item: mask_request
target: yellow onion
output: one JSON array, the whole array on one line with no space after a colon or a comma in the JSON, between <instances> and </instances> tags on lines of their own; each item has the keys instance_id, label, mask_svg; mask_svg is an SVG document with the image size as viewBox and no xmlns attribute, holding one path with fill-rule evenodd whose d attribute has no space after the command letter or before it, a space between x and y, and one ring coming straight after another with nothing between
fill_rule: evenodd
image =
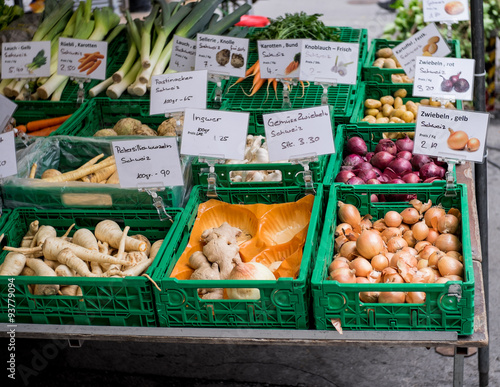
<instances>
[{"instance_id":1,"label":"yellow onion","mask_svg":"<svg viewBox=\"0 0 500 387\"><path fill-rule=\"evenodd\" d=\"M417 241L413 236L413 232L410 230L408 231L406 231L403 235L403 239L407 242L408 246L413 247L416 245Z\"/></svg>"},{"instance_id":2,"label":"yellow onion","mask_svg":"<svg viewBox=\"0 0 500 387\"><path fill-rule=\"evenodd\" d=\"M408 231L410 230L410 226L406 225L408 224L402 223L401 223L399 227L398 225L398 230L399 228L402 234L403 234Z\"/></svg>"},{"instance_id":3,"label":"yellow onion","mask_svg":"<svg viewBox=\"0 0 500 387\"><path fill-rule=\"evenodd\" d=\"M395 237L390 239L387 243L387 248L389 252L391 252L395 253L405 247L408 247L408 242L407 244L406 240L401 237Z\"/></svg>"},{"instance_id":4,"label":"yellow onion","mask_svg":"<svg viewBox=\"0 0 500 387\"><path fill-rule=\"evenodd\" d=\"M403 217L403 222L409 225L412 225L416 223L420 218L420 214L415 208L411 207L404 209L401 213L402 219Z\"/></svg>"},{"instance_id":5,"label":"yellow onion","mask_svg":"<svg viewBox=\"0 0 500 387\"><path fill-rule=\"evenodd\" d=\"M431 244L435 243L436 240L439 235L439 232L433 229L429 229L429 233L426 239L424 240L430 242Z\"/></svg>"},{"instance_id":6,"label":"yellow onion","mask_svg":"<svg viewBox=\"0 0 500 387\"><path fill-rule=\"evenodd\" d=\"M374 270L381 271L387 267L389 266L389 262L388 258L384 255L380 254L378 254L371 259L371 264Z\"/></svg>"},{"instance_id":7,"label":"yellow onion","mask_svg":"<svg viewBox=\"0 0 500 387\"><path fill-rule=\"evenodd\" d=\"M456 275L448 275L441 278L443 278L445 277L446 278L450 280L451 281L463 281L463 277Z\"/></svg>"},{"instance_id":8,"label":"yellow onion","mask_svg":"<svg viewBox=\"0 0 500 387\"><path fill-rule=\"evenodd\" d=\"M382 271L382 282L385 283L404 283L403 279L395 269L391 267L388 267Z\"/></svg>"},{"instance_id":9,"label":"yellow onion","mask_svg":"<svg viewBox=\"0 0 500 387\"><path fill-rule=\"evenodd\" d=\"M402 235L402 233L400 229L394 227L390 227L382 231L381 235L383 242L387 243L391 238L396 237L401 237Z\"/></svg>"},{"instance_id":10,"label":"yellow onion","mask_svg":"<svg viewBox=\"0 0 500 387\"><path fill-rule=\"evenodd\" d=\"M378 302L381 303L393 304L394 303L404 303L405 301L405 293L403 292L380 292L378 299Z\"/></svg>"},{"instance_id":11,"label":"yellow onion","mask_svg":"<svg viewBox=\"0 0 500 387\"><path fill-rule=\"evenodd\" d=\"M329 266L328 271L330 273L334 270L338 268L344 267L349 268L349 261L347 258L339 256L340 257L336 257Z\"/></svg>"},{"instance_id":12,"label":"yellow onion","mask_svg":"<svg viewBox=\"0 0 500 387\"><path fill-rule=\"evenodd\" d=\"M373 228L372 227L372 221L371 223L372 216L368 214L362 218L362 219L360 223L361 229L361 230L365 230Z\"/></svg>"},{"instance_id":13,"label":"yellow onion","mask_svg":"<svg viewBox=\"0 0 500 387\"><path fill-rule=\"evenodd\" d=\"M445 252L452 251L459 251L461 248L461 243L458 237L452 234L443 234L439 235L435 242L435 246L439 249Z\"/></svg>"},{"instance_id":14,"label":"yellow onion","mask_svg":"<svg viewBox=\"0 0 500 387\"><path fill-rule=\"evenodd\" d=\"M355 232L351 230L350 230L346 232L346 236L349 242L350 241L356 241L359 236L359 233Z\"/></svg>"},{"instance_id":15,"label":"yellow onion","mask_svg":"<svg viewBox=\"0 0 500 387\"><path fill-rule=\"evenodd\" d=\"M370 259L374 256L384 251L385 249L384 243L381 236L378 234L369 230L364 230L356 241L356 248L360 255L365 258Z\"/></svg>"},{"instance_id":16,"label":"yellow onion","mask_svg":"<svg viewBox=\"0 0 500 387\"><path fill-rule=\"evenodd\" d=\"M405 299L407 303L414 304L423 304L425 301L426 297L426 293L424 292L408 292L406 295Z\"/></svg>"},{"instance_id":17,"label":"yellow onion","mask_svg":"<svg viewBox=\"0 0 500 387\"><path fill-rule=\"evenodd\" d=\"M439 206L434 206L436 207L432 207L425 212L424 217L425 224L429 227L432 227L432 220L434 217L438 218L446 214L444 209L443 208Z\"/></svg>"},{"instance_id":18,"label":"yellow onion","mask_svg":"<svg viewBox=\"0 0 500 387\"><path fill-rule=\"evenodd\" d=\"M426 239L429 233L429 228L425 223L424 221L422 221L415 223L412 227L413 237L418 241L422 241Z\"/></svg>"},{"instance_id":19,"label":"yellow onion","mask_svg":"<svg viewBox=\"0 0 500 387\"><path fill-rule=\"evenodd\" d=\"M463 257L459 252L455 251L449 251L445 254L453 257L461 262L463 262Z\"/></svg>"},{"instance_id":20,"label":"yellow onion","mask_svg":"<svg viewBox=\"0 0 500 387\"><path fill-rule=\"evenodd\" d=\"M350 268L339 268L335 270L330 274L330 278L335 281L337 281L341 283L356 283L356 277L354 271L349 269Z\"/></svg>"},{"instance_id":21,"label":"yellow onion","mask_svg":"<svg viewBox=\"0 0 500 387\"><path fill-rule=\"evenodd\" d=\"M454 258L449 256L443 256L438 262L438 270L442 276L454 275L461 276L463 275L463 264Z\"/></svg>"},{"instance_id":22,"label":"yellow onion","mask_svg":"<svg viewBox=\"0 0 500 387\"><path fill-rule=\"evenodd\" d=\"M430 242L426 241L420 241L414 246L415 250L419 253L427 246L433 245Z\"/></svg>"},{"instance_id":23,"label":"yellow onion","mask_svg":"<svg viewBox=\"0 0 500 387\"><path fill-rule=\"evenodd\" d=\"M401 215L396 211L389 211L384 215L384 220L385 224L389 227L397 227L401 224L403 219Z\"/></svg>"},{"instance_id":24,"label":"yellow onion","mask_svg":"<svg viewBox=\"0 0 500 387\"><path fill-rule=\"evenodd\" d=\"M371 283L380 283L382 279L381 271L373 270L372 270L367 277L366 277L370 284Z\"/></svg>"},{"instance_id":25,"label":"yellow onion","mask_svg":"<svg viewBox=\"0 0 500 387\"><path fill-rule=\"evenodd\" d=\"M342 245L339 251L340 256L342 256L346 258L350 261L357 257L359 254L356 248L356 243L358 242L352 241L348 241Z\"/></svg>"},{"instance_id":26,"label":"yellow onion","mask_svg":"<svg viewBox=\"0 0 500 387\"><path fill-rule=\"evenodd\" d=\"M417 264L417 268L418 270L422 269L426 267L428 267L428 262L429 262L428 260L420 259Z\"/></svg>"},{"instance_id":27,"label":"yellow onion","mask_svg":"<svg viewBox=\"0 0 500 387\"><path fill-rule=\"evenodd\" d=\"M366 284L370 283L366 277L356 277L356 283L362 284Z\"/></svg>"},{"instance_id":28,"label":"yellow onion","mask_svg":"<svg viewBox=\"0 0 500 387\"><path fill-rule=\"evenodd\" d=\"M438 284L442 284L447 282L450 281L451 281L451 279L444 277L440 277L436 279L434 283Z\"/></svg>"},{"instance_id":29,"label":"yellow onion","mask_svg":"<svg viewBox=\"0 0 500 387\"><path fill-rule=\"evenodd\" d=\"M428 266L433 268L437 268L437 264L439 260L447 254L440 250L437 250L433 252L428 256Z\"/></svg>"},{"instance_id":30,"label":"yellow onion","mask_svg":"<svg viewBox=\"0 0 500 387\"><path fill-rule=\"evenodd\" d=\"M336 227L335 234L336 236L345 234L348 230L352 230L352 226L347 223L341 223Z\"/></svg>"},{"instance_id":31,"label":"yellow onion","mask_svg":"<svg viewBox=\"0 0 500 387\"><path fill-rule=\"evenodd\" d=\"M417 263L417 259L408 253L402 253L398 259L396 263L397 268L398 272L405 282L412 282L413 278L417 271L416 267L418 262Z\"/></svg>"},{"instance_id":32,"label":"yellow onion","mask_svg":"<svg viewBox=\"0 0 500 387\"><path fill-rule=\"evenodd\" d=\"M420 250L419 257L422 259L426 259L428 260L431 254L439 250L436 246L434 246L430 245L425 247L424 248L421 252Z\"/></svg>"},{"instance_id":33,"label":"yellow onion","mask_svg":"<svg viewBox=\"0 0 500 387\"><path fill-rule=\"evenodd\" d=\"M373 269L372 265L370 263L367 259L360 257L351 261L349 265L350 269L354 270L355 271L355 275L361 277L366 277Z\"/></svg>"},{"instance_id":34,"label":"yellow onion","mask_svg":"<svg viewBox=\"0 0 500 387\"><path fill-rule=\"evenodd\" d=\"M418 256L418 252L413 248L408 246L402 249L402 251L408 252L414 256L416 257Z\"/></svg>"},{"instance_id":35,"label":"yellow onion","mask_svg":"<svg viewBox=\"0 0 500 387\"><path fill-rule=\"evenodd\" d=\"M353 205L344 203L338 200L338 216L340 221L344 223L348 223L350 225L354 228L359 225L361 221L361 217L359 212L357 208Z\"/></svg>"},{"instance_id":36,"label":"yellow onion","mask_svg":"<svg viewBox=\"0 0 500 387\"><path fill-rule=\"evenodd\" d=\"M359 295L360 302L361 301L365 303L376 303L378 302L379 292L360 292Z\"/></svg>"},{"instance_id":37,"label":"yellow onion","mask_svg":"<svg viewBox=\"0 0 500 387\"><path fill-rule=\"evenodd\" d=\"M458 231L459 225L459 221L455 216L450 214L446 214L446 215L439 217L437 223L437 230L441 233L449 233L454 234Z\"/></svg>"},{"instance_id":38,"label":"yellow onion","mask_svg":"<svg viewBox=\"0 0 500 387\"><path fill-rule=\"evenodd\" d=\"M334 248L336 253L337 252L338 252L342 246L344 244L349 241L345 235L343 234L342 234L335 238Z\"/></svg>"},{"instance_id":39,"label":"yellow onion","mask_svg":"<svg viewBox=\"0 0 500 387\"><path fill-rule=\"evenodd\" d=\"M410 253L405 251L399 250L401 251L396 252L390 260L389 262L389 266L397 269L397 264L398 260L402 257L406 259L407 259L409 263L410 261L412 266L416 266L418 261L416 257L415 257Z\"/></svg>"},{"instance_id":40,"label":"yellow onion","mask_svg":"<svg viewBox=\"0 0 500 387\"><path fill-rule=\"evenodd\" d=\"M379 219L372 224L372 228L380 232L384 231L387 227L387 226L384 221L384 219Z\"/></svg>"},{"instance_id":41,"label":"yellow onion","mask_svg":"<svg viewBox=\"0 0 500 387\"><path fill-rule=\"evenodd\" d=\"M432 269L428 267L424 267L416 272L413 278L412 282L415 283L434 283L436 279L436 275L433 269Z\"/></svg>"}]
</instances>

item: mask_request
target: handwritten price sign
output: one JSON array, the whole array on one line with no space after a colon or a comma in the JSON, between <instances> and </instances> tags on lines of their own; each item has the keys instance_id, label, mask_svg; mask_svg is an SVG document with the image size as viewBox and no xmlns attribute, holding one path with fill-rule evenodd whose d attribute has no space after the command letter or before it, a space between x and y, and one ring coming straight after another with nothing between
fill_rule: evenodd
<instances>
[{"instance_id":1,"label":"handwritten price sign","mask_svg":"<svg viewBox=\"0 0 500 387\"><path fill-rule=\"evenodd\" d=\"M59 38L58 62L57 73L61 75L65 75L78 78L85 78L103 80L106 78L107 42L94 41L65 38Z\"/></svg>"},{"instance_id":2,"label":"handwritten price sign","mask_svg":"<svg viewBox=\"0 0 500 387\"><path fill-rule=\"evenodd\" d=\"M15 132L12 131L1 134L0 135L0 178L11 176L17 174L17 165L15 147L14 133Z\"/></svg>"},{"instance_id":3,"label":"handwritten price sign","mask_svg":"<svg viewBox=\"0 0 500 387\"><path fill-rule=\"evenodd\" d=\"M19 78L32 78L50 76L50 63L51 59L50 55L51 49L49 41L42 41L38 42L26 42L2 43L2 79Z\"/></svg>"}]
</instances>

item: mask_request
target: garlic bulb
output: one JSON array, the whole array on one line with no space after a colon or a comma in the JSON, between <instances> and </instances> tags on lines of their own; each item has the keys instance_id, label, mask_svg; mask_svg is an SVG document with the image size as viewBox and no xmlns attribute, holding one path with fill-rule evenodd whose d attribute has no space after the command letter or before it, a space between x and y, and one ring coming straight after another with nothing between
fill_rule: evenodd
<instances>
[{"instance_id":1,"label":"garlic bulb","mask_svg":"<svg viewBox=\"0 0 500 387\"><path fill-rule=\"evenodd\" d=\"M280 170L276 170L267 174L265 181L282 181L282 174Z\"/></svg>"},{"instance_id":2,"label":"garlic bulb","mask_svg":"<svg viewBox=\"0 0 500 387\"><path fill-rule=\"evenodd\" d=\"M265 175L268 174L264 171L249 171L246 176L245 181L246 182L254 182L265 181Z\"/></svg>"},{"instance_id":3,"label":"garlic bulb","mask_svg":"<svg viewBox=\"0 0 500 387\"><path fill-rule=\"evenodd\" d=\"M276 280L274 275L265 265L255 262L247 262L249 263L240 262L234 267L227 278L227 280ZM229 299L260 299L260 290L257 288L229 288L225 290Z\"/></svg>"},{"instance_id":4,"label":"garlic bulb","mask_svg":"<svg viewBox=\"0 0 500 387\"><path fill-rule=\"evenodd\" d=\"M269 155L267 149L263 148L259 148L256 152L253 161L255 163L269 163Z\"/></svg>"}]
</instances>

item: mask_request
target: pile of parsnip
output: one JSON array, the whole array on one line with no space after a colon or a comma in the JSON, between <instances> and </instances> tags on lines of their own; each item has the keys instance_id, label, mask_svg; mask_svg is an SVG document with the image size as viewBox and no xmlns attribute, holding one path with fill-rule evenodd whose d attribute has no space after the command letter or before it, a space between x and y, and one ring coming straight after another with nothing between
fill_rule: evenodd
<instances>
[{"instance_id":1,"label":"pile of parsnip","mask_svg":"<svg viewBox=\"0 0 500 387\"><path fill-rule=\"evenodd\" d=\"M0 267L0 276L12 276L85 277L106 277L119 278L142 275L152 263L164 239L158 240L151 245L150 241L144 236L139 234L128 237L129 226L122 230L118 224L111 220L103 220L96 225L94 232L82 227L73 233L72 239L68 236L74 224L59 238L55 228L49 225L39 225L39 220L30 223L29 228L19 247L3 247L9 252ZM81 295L81 288L77 285L62 286L55 284L30 285L30 291L36 295Z\"/></svg>"}]
</instances>

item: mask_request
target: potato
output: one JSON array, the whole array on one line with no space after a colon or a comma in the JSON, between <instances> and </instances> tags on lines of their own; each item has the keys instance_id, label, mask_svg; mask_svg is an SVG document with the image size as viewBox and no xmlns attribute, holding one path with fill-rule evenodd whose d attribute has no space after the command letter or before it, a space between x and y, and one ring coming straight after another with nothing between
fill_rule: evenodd
<instances>
[{"instance_id":1,"label":"potato","mask_svg":"<svg viewBox=\"0 0 500 387\"><path fill-rule=\"evenodd\" d=\"M402 79L402 83L413 83L413 78L411 78L405 74L404 73L401 77Z\"/></svg>"},{"instance_id":2,"label":"potato","mask_svg":"<svg viewBox=\"0 0 500 387\"><path fill-rule=\"evenodd\" d=\"M379 58L377 59L373 62L372 66L376 67L383 68L384 66L385 59L383 58Z\"/></svg>"},{"instance_id":3,"label":"potato","mask_svg":"<svg viewBox=\"0 0 500 387\"><path fill-rule=\"evenodd\" d=\"M373 108L377 109L381 107L382 105L382 104L379 100L371 99L366 99L364 104L366 108L370 108L369 109Z\"/></svg>"},{"instance_id":4,"label":"potato","mask_svg":"<svg viewBox=\"0 0 500 387\"><path fill-rule=\"evenodd\" d=\"M382 105L386 104L393 105L394 103L394 98L392 96L388 95L380 98L380 103L381 101Z\"/></svg>"},{"instance_id":5,"label":"potato","mask_svg":"<svg viewBox=\"0 0 500 387\"><path fill-rule=\"evenodd\" d=\"M368 115L369 116L365 116L361 121L372 123L375 123L376 122L376 118L374 116Z\"/></svg>"},{"instance_id":6,"label":"potato","mask_svg":"<svg viewBox=\"0 0 500 387\"><path fill-rule=\"evenodd\" d=\"M403 104L400 108L394 110L393 113L392 117L402 118L403 114L406 112L406 108Z\"/></svg>"},{"instance_id":7,"label":"potato","mask_svg":"<svg viewBox=\"0 0 500 387\"><path fill-rule=\"evenodd\" d=\"M412 101L407 101L406 105L407 111L410 111L414 116L415 117L417 116L418 106Z\"/></svg>"},{"instance_id":8,"label":"potato","mask_svg":"<svg viewBox=\"0 0 500 387\"><path fill-rule=\"evenodd\" d=\"M391 81L394 83L403 83L403 78L401 74L392 74L391 77Z\"/></svg>"},{"instance_id":9,"label":"potato","mask_svg":"<svg viewBox=\"0 0 500 387\"><path fill-rule=\"evenodd\" d=\"M396 64L397 68L401 68L402 67L399 61L395 55L393 53L390 58L394 60Z\"/></svg>"},{"instance_id":10,"label":"potato","mask_svg":"<svg viewBox=\"0 0 500 387\"><path fill-rule=\"evenodd\" d=\"M393 59L389 58L386 58L384 64L384 68L395 69L397 68L396 63Z\"/></svg>"},{"instance_id":11,"label":"potato","mask_svg":"<svg viewBox=\"0 0 500 387\"><path fill-rule=\"evenodd\" d=\"M389 117L394 109L394 107L390 104L384 104L382 108L382 113L384 117Z\"/></svg>"},{"instance_id":12,"label":"potato","mask_svg":"<svg viewBox=\"0 0 500 387\"><path fill-rule=\"evenodd\" d=\"M394 93L394 97L398 97L405 98L407 95L407 90L402 88L397 90Z\"/></svg>"},{"instance_id":13,"label":"potato","mask_svg":"<svg viewBox=\"0 0 500 387\"><path fill-rule=\"evenodd\" d=\"M377 109L366 109L365 111L365 115L367 115L376 116L379 112L379 110Z\"/></svg>"},{"instance_id":14,"label":"potato","mask_svg":"<svg viewBox=\"0 0 500 387\"><path fill-rule=\"evenodd\" d=\"M113 136L117 136L118 134L112 129L101 129L94 133L93 137L98 137Z\"/></svg>"},{"instance_id":15,"label":"potato","mask_svg":"<svg viewBox=\"0 0 500 387\"><path fill-rule=\"evenodd\" d=\"M407 123L411 123L414 119L414 117L415 117L413 113L409 111L405 111L401 117L401 119Z\"/></svg>"},{"instance_id":16,"label":"potato","mask_svg":"<svg viewBox=\"0 0 500 387\"><path fill-rule=\"evenodd\" d=\"M428 40L429 45L430 44L437 44L435 43L439 42L440 38L439 36L434 36L432 37Z\"/></svg>"},{"instance_id":17,"label":"potato","mask_svg":"<svg viewBox=\"0 0 500 387\"><path fill-rule=\"evenodd\" d=\"M434 43L433 43L429 45L429 49L427 50L430 54L434 54L437 50L437 45Z\"/></svg>"},{"instance_id":18,"label":"potato","mask_svg":"<svg viewBox=\"0 0 500 387\"><path fill-rule=\"evenodd\" d=\"M391 117L389 121L391 123L404 123L406 122L401 119L397 117Z\"/></svg>"},{"instance_id":19,"label":"potato","mask_svg":"<svg viewBox=\"0 0 500 387\"><path fill-rule=\"evenodd\" d=\"M383 48L378 50L375 55L376 55L377 58L390 58L393 54L392 49L387 47L388 48Z\"/></svg>"},{"instance_id":20,"label":"potato","mask_svg":"<svg viewBox=\"0 0 500 387\"><path fill-rule=\"evenodd\" d=\"M382 112L379 112L375 117L376 119L380 118L383 118L384 116Z\"/></svg>"},{"instance_id":21,"label":"potato","mask_svg":"<svg viewBox=\"0 0 500 387\"><path fill-rule=\"evenodd\" d=\"M420 102L420 104L424 105L428 105L430 104L430 100L428 99L421 99Z\"/></svg>"},{"instance_id":22,"label":"potato","mask_svg":"<svg viewBox=\"0 0 500 387\"><path fill-rule=\"evenodd\" d=\"M376 119L376 123L389 123L389 118L387 117L381 117Z\"/></svg>"},{"instance_id":23,"label":"potato","mask_svg":"<svg viewBox=\"0 0 500 387\"><path fill-rule=\"evenodd\" d=\"M402 105L403 107L403 101L401 97L397 96L394 101L394 104L393 105L395 109L399 109Z\"/></svg>"}]
</instances>

